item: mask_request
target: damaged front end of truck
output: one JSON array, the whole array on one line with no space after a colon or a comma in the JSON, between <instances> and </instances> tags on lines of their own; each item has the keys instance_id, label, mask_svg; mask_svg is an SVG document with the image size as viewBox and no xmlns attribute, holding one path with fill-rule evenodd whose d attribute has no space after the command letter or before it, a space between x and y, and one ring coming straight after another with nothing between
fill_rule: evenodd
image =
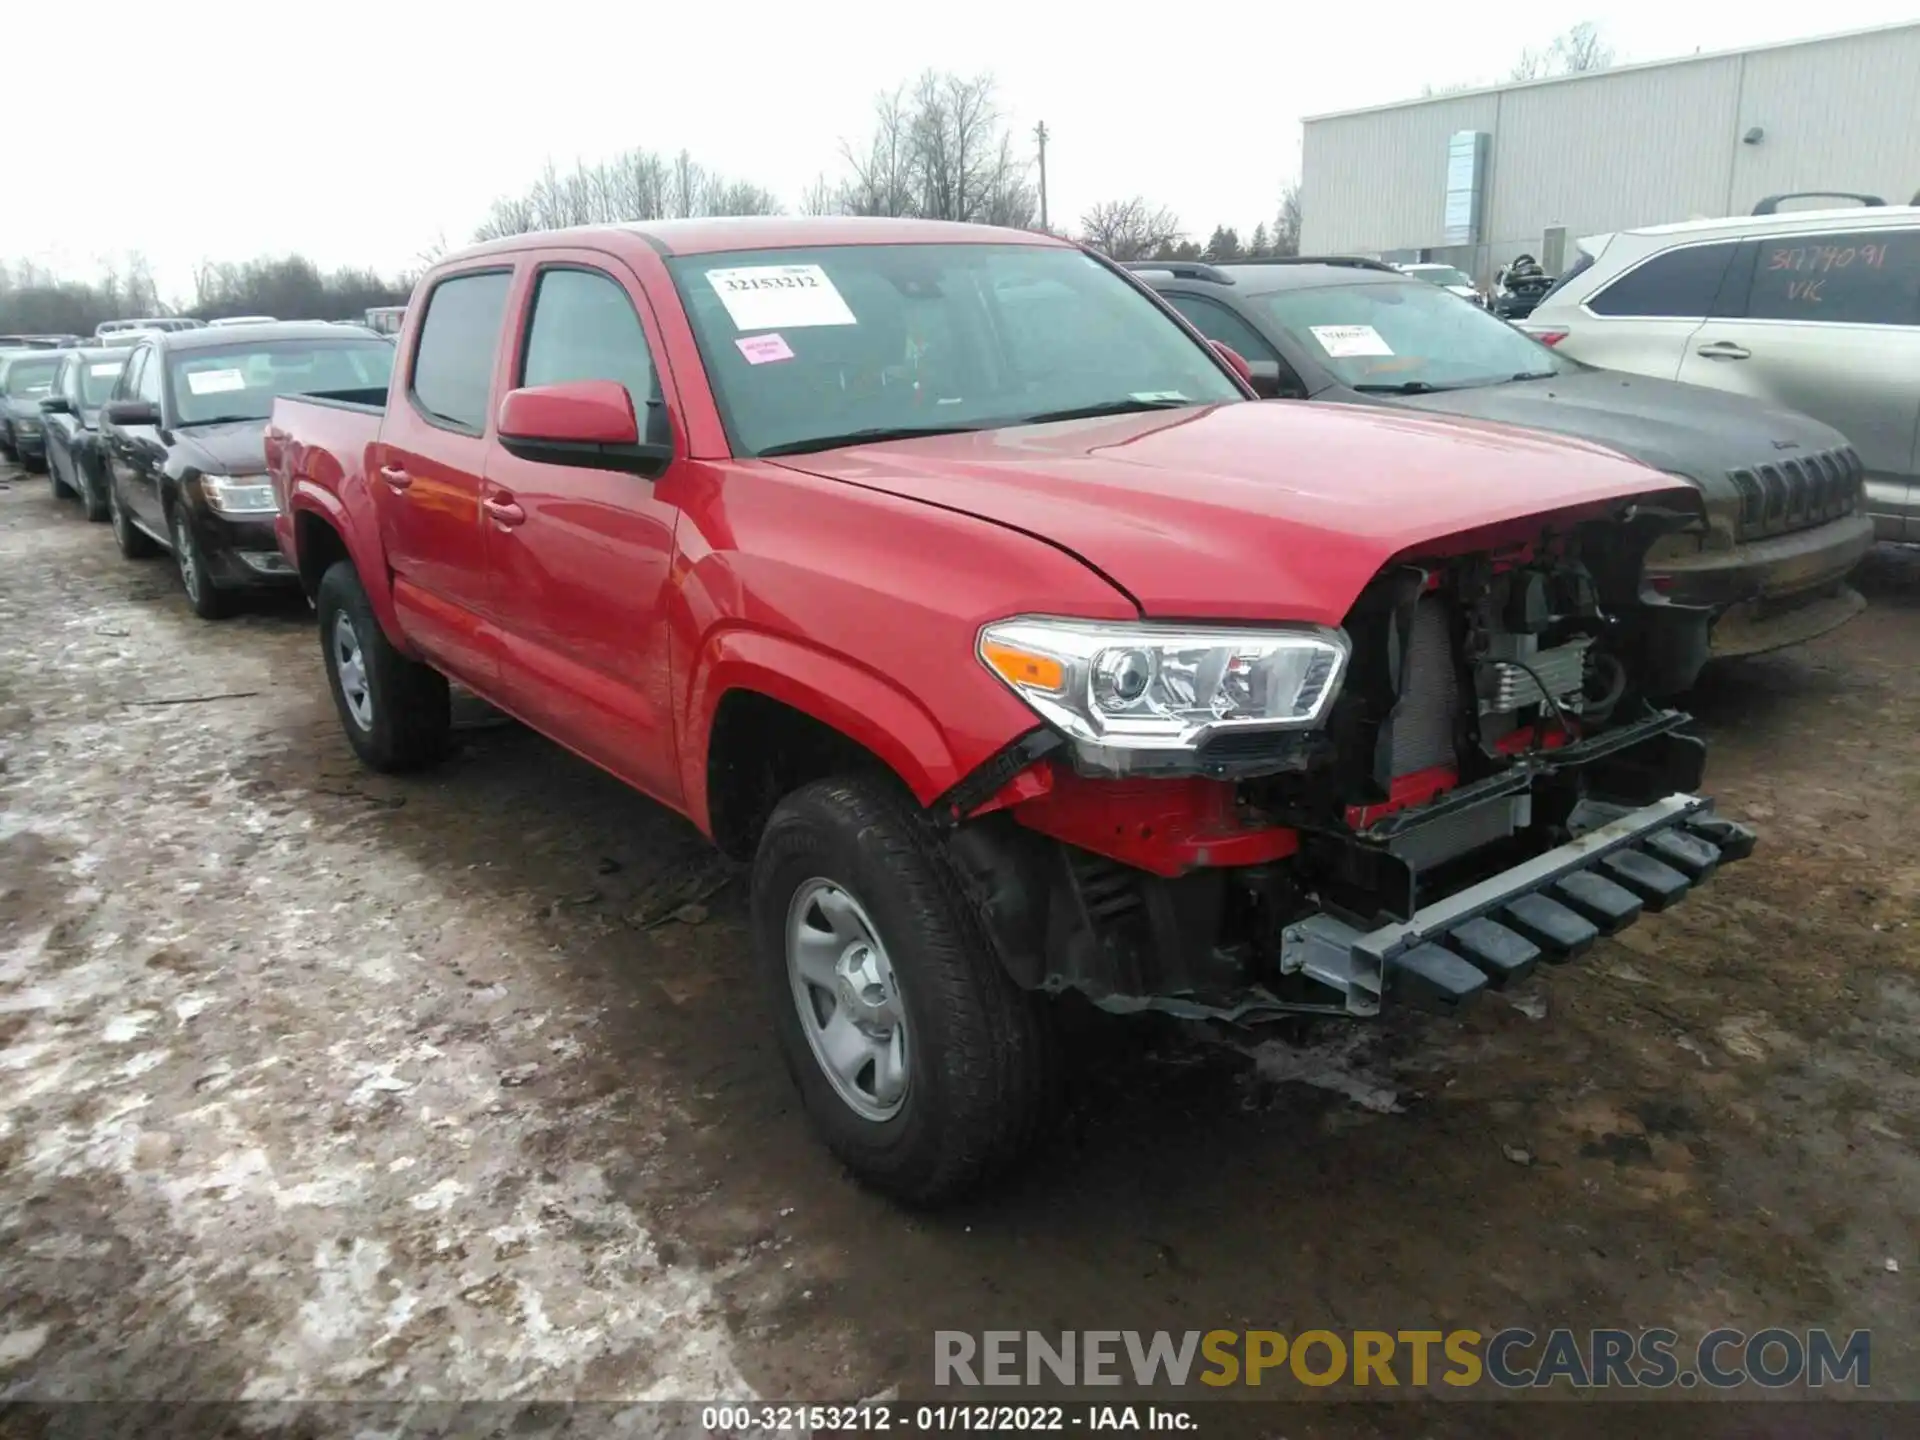
<instances>
[{"instance_id":1,"label":"damaged front end of truck","mask_svg":"<svg viewBox=\"0 0 1920 1440\"><path fill-rule=\"evenodd\" d=\"M1340 627L1222 629L1161 623L1115 626L1027 617L985 627L979 657L1045 721L933 807L1007 969L1027 989L1080 992L1105 1009L1244 1021L1298 1012L1366 1017L1395 1002L1449 1012L1679 901L1723 864L1749 855L1755 838L1699 794L1706 750L1685 713L1660 701L1689 689L1708 654L1711 612L1672 603L1644 583L1643 559L1652 541L1687 521L1682 508L1636 507L1408 553L1387 564L1360 593Z\"/></svg>"}]
</instances>

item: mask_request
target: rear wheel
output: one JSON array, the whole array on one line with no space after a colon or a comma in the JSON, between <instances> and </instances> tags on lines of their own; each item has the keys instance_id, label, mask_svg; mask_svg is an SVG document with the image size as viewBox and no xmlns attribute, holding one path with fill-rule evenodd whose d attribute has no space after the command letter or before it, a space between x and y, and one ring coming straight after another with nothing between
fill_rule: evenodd
<instances>
[{"instance_id":1,"label":"rear wheel","mask_svg":"<svg viewBox=\"0 0 1920 1440\"><path fill-rule=\"evenodd\" d=\"M786 1061L813 1124L831 1150L863 1181L911 1203L950 1201L988 1181L1022 1155L1037 1134L1053 1095L1050 1036L1042 998L1020 991L1001 965L949 862L914 806L891 783L865 778L840 778L807 785L779 804L761 840L753 879L753 921L758 957Z\"/></svg>"},{"instance_id":2,"label":"rear wheel","mask_svg":"<svg viewBox=\"0 0 1920 1440\"><path fill-rule=\"evenodd\" d=\"M231 610L232 595L215 584L184 506L176 504L170 517L174 556L185 593L196 614L207 620L223 619Z\"/></svg>"},{"instance_id":3,"label":"rear wheel","mask_svg":"<svg viewBox=\"0 0 1920 1440\"><path fill-rule=\"evenodd\" d=\"M110 517L116 542L123 557L131 560L150 557L158 553L159 547L149 536L135 526L119 494L118 487L108 480L108 497Z\"/></svg>"},{"instance_id":4,"label":"rear wheel","mask_svg":"<svg viewBox=\"0 0 1920 1440\"><path fill-rule=\"evenodd\" d=\"M401 654L386 638L351 562L339 561L326 571L316 593L319 628L329 684L348 740L364 763L377 771L396 772L420 768L441 759L451 746L451 713L448 683L438 672Z\"/></svg>"}]
</instances>

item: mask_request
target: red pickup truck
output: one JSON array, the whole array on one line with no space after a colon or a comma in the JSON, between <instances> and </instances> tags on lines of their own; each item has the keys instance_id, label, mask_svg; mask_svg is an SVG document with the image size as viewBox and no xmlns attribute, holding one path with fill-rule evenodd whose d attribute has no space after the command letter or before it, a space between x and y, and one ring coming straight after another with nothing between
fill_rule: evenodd
<instances>
[{"instance_id":1,"label":"red pickup truck","mask_svg":"<svg viewBox=\"0 0 1920 1440\"><path fill-rule=\"evenodd\" d=\"M1593 446L1485 424L1253 399L1237 354L1209 344L1138 281L1099 257L1044 235L904 220L808 219L668 222L512 237L443 260L417 286L389 395L276 400L267 439L282 547L316 603L327 676L349 741L373 768L419 767L447 750L449 677L690 819L730 855L753 861L752 928L790 1067L824 1139L860 1177L911 1201L954 1196L1010 1162L1033 1138L1051 1092L1047 995L1075 989L1107 1009L1248 1021L1293 1011L1368 1017L1392 1001L1447 1011L1671 902L1754 841L1697 795L1705 747L1658 697L1684 691L1706 656L1709 613L1673 604L1642 583L1643 554L1659 536L1702 522L1692 490Z\"/></svg>"}]
</instances>

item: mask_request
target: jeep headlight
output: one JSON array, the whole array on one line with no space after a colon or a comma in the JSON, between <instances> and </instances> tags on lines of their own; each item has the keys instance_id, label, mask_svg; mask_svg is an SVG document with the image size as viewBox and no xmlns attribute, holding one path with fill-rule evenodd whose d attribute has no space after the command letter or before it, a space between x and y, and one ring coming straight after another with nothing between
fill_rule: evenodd
<instances>
[{"instance_id":1,"label":"jeep headlight","mask_svg":"<svg viewBox=\"0 0 1920 1440\"><path fill-rule=\"evenodd\" d=\"M1176 768L1208 740L1224 732L1308 730L1320 726L1336 695L1349 653L1343 632L1319 627L1235 628L1024 617L986 625L979 634L979 659L1044 719L1075 742L1082 762L1099 769Z\"/></svg>"}]
</instances>

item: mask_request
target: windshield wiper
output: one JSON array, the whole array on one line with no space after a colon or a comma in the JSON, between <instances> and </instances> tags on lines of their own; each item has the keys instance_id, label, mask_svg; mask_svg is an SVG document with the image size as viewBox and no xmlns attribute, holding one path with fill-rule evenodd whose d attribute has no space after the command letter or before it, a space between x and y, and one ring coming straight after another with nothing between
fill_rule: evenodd
<instances>
[{"instance_id":1,"label":"windshield wiper","mask_svg":"<svg viewBox=\"0 0 1920 1440\"><path fill-rule=\"evenodd\" d=\"M1553 371L1541 372L1532 372L1522 371L1509 377L1510 382L1519 382L1557 378L1558 372Z\"/></svg>"},{"instance_id":2,"label":"windshield wiper","mask_svg":"<svg viewBox=\"0 0 1920 1440\"><path fill-rule=\"evenodd\" d=\"M1359 392L1410 395L1437 393L1443 388L1426 381L1410 380L1396 383L1364 383L1354 384L1351 388Z\"/></svg>"},{"instance_id":3,"label":"windshield wiper","mask_svg":"<svg viewBox=\"0 0 1920 1440\"><path fill-rule=\"evenodd\" d=\"M264 422L267 417L261 416L235 415L231 416L220 416L180 421L176 428L191 428L201 426L236 423Z\"/></svg>"},{"instance_id":4,"label":"windshield wiper","mask_svg":"<svg viewBox=\"0 0 1920 1440\"><path fill-rule=\"evenodd\" d=\"M1125 399L1025 416L1006 422L1011 425L1037 424L1104 417L1190 407L1201 403L1190 399L1170 397L1147 399L1129 397Z\"/></svg>"},{"instance_id":5,"label":"windshield wiper","mask_svg":"<svg viewBox=\"0 0 1920 1440\"><path fill-rule=\"evenodd\" d=\"M780 443L762 448L756 453L760 458L808 453L841 447L954 434L971 433L980 427L971 425L909 427L877 427Z\"/></svg>"}]
</instances>

